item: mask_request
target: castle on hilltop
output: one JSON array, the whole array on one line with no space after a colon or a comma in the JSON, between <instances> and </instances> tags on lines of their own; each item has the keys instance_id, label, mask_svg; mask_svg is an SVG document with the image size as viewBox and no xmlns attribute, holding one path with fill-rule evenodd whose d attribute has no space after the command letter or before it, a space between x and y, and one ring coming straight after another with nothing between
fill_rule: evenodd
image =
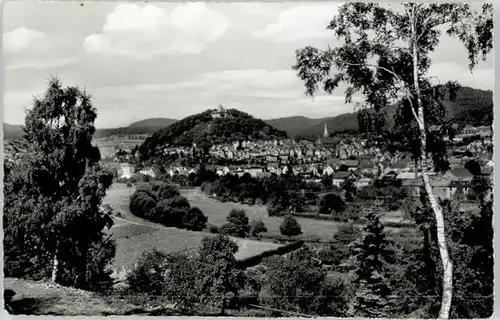
<instances>
[{"instance_id":1,"label":"castle on hilltop","mask_svg":"<svg viewBox=\"0 0 500 320\"><path fill-rule=\"evenodd\" d=\"M222 105L219 105L218 109L216 109L213 111L212 112L212 117L215 118L223 118L228 117L228 113L227 112L223 107Z\"/></svg>"}]
</instances>

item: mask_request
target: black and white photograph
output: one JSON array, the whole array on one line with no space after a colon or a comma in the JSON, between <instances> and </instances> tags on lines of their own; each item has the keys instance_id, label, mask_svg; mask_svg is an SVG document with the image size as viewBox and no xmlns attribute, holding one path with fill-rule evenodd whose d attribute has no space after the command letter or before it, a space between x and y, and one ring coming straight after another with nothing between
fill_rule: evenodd
<instances>
[{"instance_id":1,"label":"black and white photograph","mask_svg":"<svg viewBox=\"0 0 500 320\"><path fill-rule=\"evenodd\" d=\"M3 104L3 283L4 315L216 317L301 317L454 319L492 318L494 305L493 194L494 177L493 136L494 103L493 4L456 2L206 2L44 1L4 1L2 22Z\"/></svg>"}]
</instances>

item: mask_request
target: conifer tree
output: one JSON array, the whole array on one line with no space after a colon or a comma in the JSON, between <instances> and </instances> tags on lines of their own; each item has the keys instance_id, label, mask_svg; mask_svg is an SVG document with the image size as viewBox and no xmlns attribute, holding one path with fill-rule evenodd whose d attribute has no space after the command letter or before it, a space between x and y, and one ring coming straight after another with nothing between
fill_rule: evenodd
<instances>
[{"instance_id":1,"label":"conifer tree","mask_svg":"<svg viewBox=\"0 0 500 320\"><path fill-rule=\"evenodd\" d=\"M385 237L384 227L380 220L379 213L375 211L370 211L366 216L367 222L363 230L363 238L356 242L354 247L356 268L355 272L356 276L355 280L357 288L354 300L350 308L350 312L351 316L364 317L370 318L375 317L388 317L389 300L388 297L390 290L388 283L384 275L384 264L387 253L385 249L388 242Z\"/></svg>"}]
</instances>

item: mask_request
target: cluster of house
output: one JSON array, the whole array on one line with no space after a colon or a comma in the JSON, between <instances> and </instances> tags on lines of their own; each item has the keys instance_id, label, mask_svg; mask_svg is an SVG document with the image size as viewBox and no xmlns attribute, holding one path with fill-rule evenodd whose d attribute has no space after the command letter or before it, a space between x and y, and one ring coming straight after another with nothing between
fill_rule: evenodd
<instances>
[{"instance_id":1,"label":"cluster of house","mask_svg":"<svg viewBox=\"0 0 500 320\"><path fill-rule=\"evenodd\" d=\"M99 139L95 139L93 142L99 149L102 159L107 159L116 161L125 160L130 161L133 157L137 157L140 155L137 153L132 155L132 150L141 145L145 140L146 135L132 135L134 136L116 137L111 137Z\"/></svg>"},{"instance_id":2,"label":"cluster of house","mask_svg":"<svg viewBox=\"0 0 500 320\"><path fill-rule=\"evenodd\" d=\"M461 133L457 134L453 139L454 142L458 142L462 141L466 138L474 136L480 136L483 140L485 142L488 144L492 144L493 142L492 141L493 131L491 126L480 126L476 127L471 125L467 125L462 129Z\"/></svg>"},{"instance_id":3,"label":"cluster of house","mask_svg":"<svg viewBox=\"0 0 500 320\"><path fill-rule=\"evenodd\" d=\"M464 168L453 168L442 174L438 174L434 173L430 174L430 182L436 196L442 199L451 199L457 191L461 191L462 195L466 195L471 191L473 178L483 178L491 181L493 178L493 165L482 167L480 172L476 177L468 170ZM411 196L418 197L421 188L423 184L421 177L421 173L417 172L405 172L397 175L396 178L402 180L403 187L407 188Z\"/></svg>"}]
</instances>

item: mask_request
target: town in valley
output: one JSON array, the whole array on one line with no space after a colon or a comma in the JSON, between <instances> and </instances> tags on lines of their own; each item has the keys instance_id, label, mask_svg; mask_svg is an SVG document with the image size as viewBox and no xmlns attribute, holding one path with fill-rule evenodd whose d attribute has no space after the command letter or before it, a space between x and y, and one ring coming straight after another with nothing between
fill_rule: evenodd
<instances>
[{"instance_id":1,"label":"town in valley","mask_svg":"<svg viewBox=\"0 0 500 320\"><path fill-rule=\"evenodd\" d=\"M234 317L486 318L493 316L493 188L494 184L493 25L492 4L358 3L176 3L52 2L25 0L7 3L3 37L5 73L3 133L4 175L4 307L10 315L104 316L108 315Z\"/></svg>"}]
</instances>

